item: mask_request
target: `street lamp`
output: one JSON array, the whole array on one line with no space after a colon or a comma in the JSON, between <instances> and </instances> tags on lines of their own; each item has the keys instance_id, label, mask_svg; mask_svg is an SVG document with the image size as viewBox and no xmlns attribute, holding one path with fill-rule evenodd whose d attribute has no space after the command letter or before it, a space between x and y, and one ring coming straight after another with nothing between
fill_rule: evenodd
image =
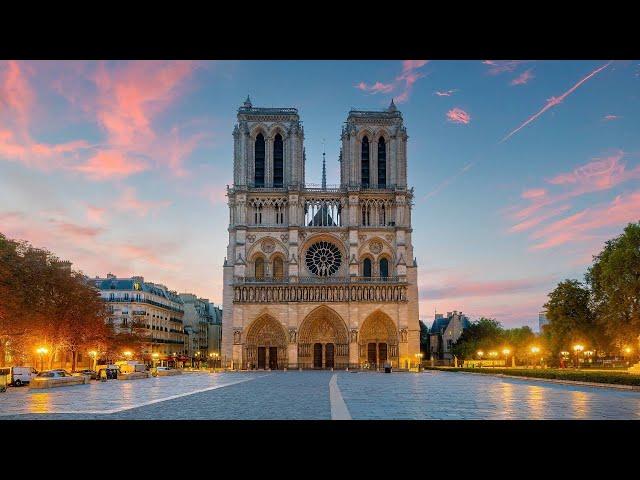
<instances>
[{"instance_id":1,"label":"street lamp","mask_svg":"<svg viewBox=\"0 0 640 480\"><path fill-rule=\"evenodd\" d=\"M416 353L415 356L417 359L418 367L418 371L420 371L421 364L421 360L423 356L423 354L421 353Z\"/></svg>"},{"instance_id":2,"label":"street lamp","mask_svg":"<svg viewBox=\"0 0 640 480\"><path fill-rule=\"evenodd\" d=\"M132 352L130 351L124 351L123 354L127 359L128 361L131 358L132 354Z\"/></svg>"},{"instance_id":3,"label":"street lamp","mask_svg":"<svg viewBox=\"0 0 640 480\"><path fill-rule=\"evenodd\" d=\"M90 356L92 359L92 370L95 370L96 366L97 356L98 352L94 350L88 352Z\"/></svg>"},{"instance_id":4,"label":"street lamp","mask_svg":"<svg viewBox=\"0 0 640 480\"><path fill-rule=\"evenodd\" d=\"M154 352L153 354L152 352L153 363L153 367L156 367L156 363L158 358L159 358L159 354L158 352Z\"/></svg>"},{"instance_id":5,"label":"street lamp","mask_svg":"<svg viewBox=\"0 0 640 480\"><path fill-rule=\"evenodd\" d=\"M580 344L577 344L573 346L573 349L576 355L576 368L579 368L579 353L584 350L584 346Z\"/></svg>"},{"instance_id":6,"label":"street lamp","mask_svg":"<svg viewBox=\"0 0 640 480\"><path fill-rule=\"evenodd\" d=\"M532 346L530 350L535 360L535 358L540 351L540 348L536 346ZM536 365L534 363L534 369Z\"/></svg>"},{"instance_id":7,"label":"street lamp","mask_svg":"<svg viewBox=\"0 0 640 480\"><path fill-rule=\"evenodd\" d=\"M39 347L37 350L38 355L39 353L40 359L40 365L41 367L40 369L42 372L43 368L43 362L44 354L45 356L48 352L48 349L45 347Z\"/></svg>"},{"instance_id":8,"label":"street lamp","mask_svg":"<svg viewBox=\"0 0 640 480\"><path fill-rule=\"evenodd\" d=\"M505 366L507 366L507 363L508 357L511 352L512 351L508 348L504 348L502 351L502 353L505 357ZM514 366L516 365L511 365Z\"/></svg>"}]
</instances>

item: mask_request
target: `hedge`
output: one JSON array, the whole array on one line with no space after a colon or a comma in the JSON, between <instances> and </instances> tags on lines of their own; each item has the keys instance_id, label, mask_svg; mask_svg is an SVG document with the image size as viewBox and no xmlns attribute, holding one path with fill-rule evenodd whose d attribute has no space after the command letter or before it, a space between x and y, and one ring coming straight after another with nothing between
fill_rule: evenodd
<instances>
[{"instance_id":1,"label":"hedge","mask_svg":"<svg viewBox=\"0 0 640 480\"><path fill-rule=\"evenodd\" d=\"M492 375L499 374L514 376L563 380L588 382L597 383L616 384L640 386L640 375L636 375L623 372L597 372L581 370L535 369L482 368L461 368L439 367L425 367L425 370L435 370L451 372L467 372Z\"/></svg>"}]
</instances>

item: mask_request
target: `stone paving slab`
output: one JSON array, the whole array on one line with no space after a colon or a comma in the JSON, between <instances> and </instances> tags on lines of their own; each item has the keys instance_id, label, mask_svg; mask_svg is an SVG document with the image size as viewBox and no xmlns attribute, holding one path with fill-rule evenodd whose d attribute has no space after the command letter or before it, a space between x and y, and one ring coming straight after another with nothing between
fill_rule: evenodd
<instances>
[{"instance_id":1,"label":"stone paving slab","mask_svg":"<svg viewBox=\"0 0 640 480\"><path fill-rule=\"evenodd\" d=\"M12 388L0 396L0 419L119 419L152 420L177 419L302 419L306 420L327 419L334 417L344 417L346 412L354 419L640 419L640 393L584 386L574 386L481 375L466 375L450 372L397 373L289 371L204 374L161 377L130 382L94 382L90 385L69 387L48 392L36 393L24 388ZM342 407L335 403L340 397L345 402ZM114 413L98 414L94 412L109 410ZM336 416L336 406L344 413Z\"/></svg>"}]
</instances>

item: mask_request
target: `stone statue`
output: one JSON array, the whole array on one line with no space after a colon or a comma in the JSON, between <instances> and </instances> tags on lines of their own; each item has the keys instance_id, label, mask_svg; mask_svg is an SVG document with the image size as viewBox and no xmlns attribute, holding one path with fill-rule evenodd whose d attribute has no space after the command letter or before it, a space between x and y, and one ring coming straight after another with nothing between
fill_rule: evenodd
<instances>
[{"instance_id":1,"label":"stone statue","mask_svg":"<svg viewBox=\"0 0 640 480\"><path fill-rule=\"evenodd\" d=\"M242 334L240 330L235 330L234 333L234 344L241 344L241 336Z\"/></svg>"},{"instance_id":2,"label":"stone statue","mask_svg":"<svg viewBox=\"0 0 640 480\"><path fill-rule=\"evenodd\" d=\"M350 339L351 343L357 343L358 331L357 329L352 329L350 333L351 334L351 338Z\"/></svg>"},{"instance_id":3,"label":"stone statue","mask_svg":"<svg viewBox=\"0 0 640 480\"><path fill-rule=\"evenodd\" d=\"M291 328L290 330L289 328L289 341L291 344L295 344L297 341L297 332L295 328Z\"/></svg>"},{"instance_id":4,"label":"stone statue","mask_svg":"<svg viewBox=\"0 0 640 480\"><path fill-rule=\"evenodd\" d=\"M404 328L400 330L401 342L403 343L407 343L407 329L404 329Z\"/></svg>"}]
</instances>

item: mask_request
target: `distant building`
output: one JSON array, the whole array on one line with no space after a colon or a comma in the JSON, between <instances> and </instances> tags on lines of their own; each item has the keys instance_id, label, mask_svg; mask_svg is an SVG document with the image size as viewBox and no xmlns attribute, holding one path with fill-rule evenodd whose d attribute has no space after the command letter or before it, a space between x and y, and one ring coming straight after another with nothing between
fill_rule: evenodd
<instances>
[{"instance_id":1,"label":"distant building","mask_svg":"<svg viewBox=\"0 0 640 480\"><path fill-rule=\"evenodd\" d=\"M172 356L185 356L188 352L186 343L187 337L184 331L183 318L185 314L182 300L175 291L170 291L166 286L145 281L143 277L118 278L110 272L106 278L97 277L91 281L100 292L102 299L108 303L110 314L107 321L114 326L117 332L131 331L135 325L137 329L143 331L148 340L143 346L142 351L143 359L150 362L154 353L159 354L159 360L168 360Z\"/></svg>"},{"instance_id":2,"label":"distant building","mask_svg":"<svg viewBox=\"0 0 640 480\"><path fill-rule=\"evenodd\" d=\"M210 303L208 299L203 298L199 298L195 295L190 293L181 293L180 296L184 306L184 328L188 338L187 345L187 355L194 360L207 360L209 352L208 332L209 326L213 321L213 317L210 311Z\"/></svg>"},{"instance_id":3,"label":"distant building","mask_svg":"<svg viewBox=\"0 0 640 480\"><path fill-rule=\"evenodd\" d=\"M213 303L209 303L209 310L211 314L211 321L208 325L208 349L209 353L216 353L220 356L222 347L221 343L222 339L222 309Z\"/></svg>"},{"instance_id":4,"label":"distant building","mask_svg":"<svg viewBox=\"0 0 640 480\"><path fill-rule=\"evenodd\" d=\"M454 311L452 312L447 312L446 317L442 314L435 314L434 322L431 328L429 338L430 356L437 360L444 360L449 361L453 360L453 356L451 352L452 347L462 334L463 330L471 325L467 316L460 312Z\"/></svg>"},{"instance_id":5,"label":"distant building","mask_svg":"<svg viewBox=\"0 0 640 480\"><path fill-rule=\"evenodd\" d=\"M543 327L543 326L548 324L550 322L549 321L546 315L547 315L547 310L543 310L539 312L538 316L539 332L542 333Z\"/></svg>"}]
</instances>

